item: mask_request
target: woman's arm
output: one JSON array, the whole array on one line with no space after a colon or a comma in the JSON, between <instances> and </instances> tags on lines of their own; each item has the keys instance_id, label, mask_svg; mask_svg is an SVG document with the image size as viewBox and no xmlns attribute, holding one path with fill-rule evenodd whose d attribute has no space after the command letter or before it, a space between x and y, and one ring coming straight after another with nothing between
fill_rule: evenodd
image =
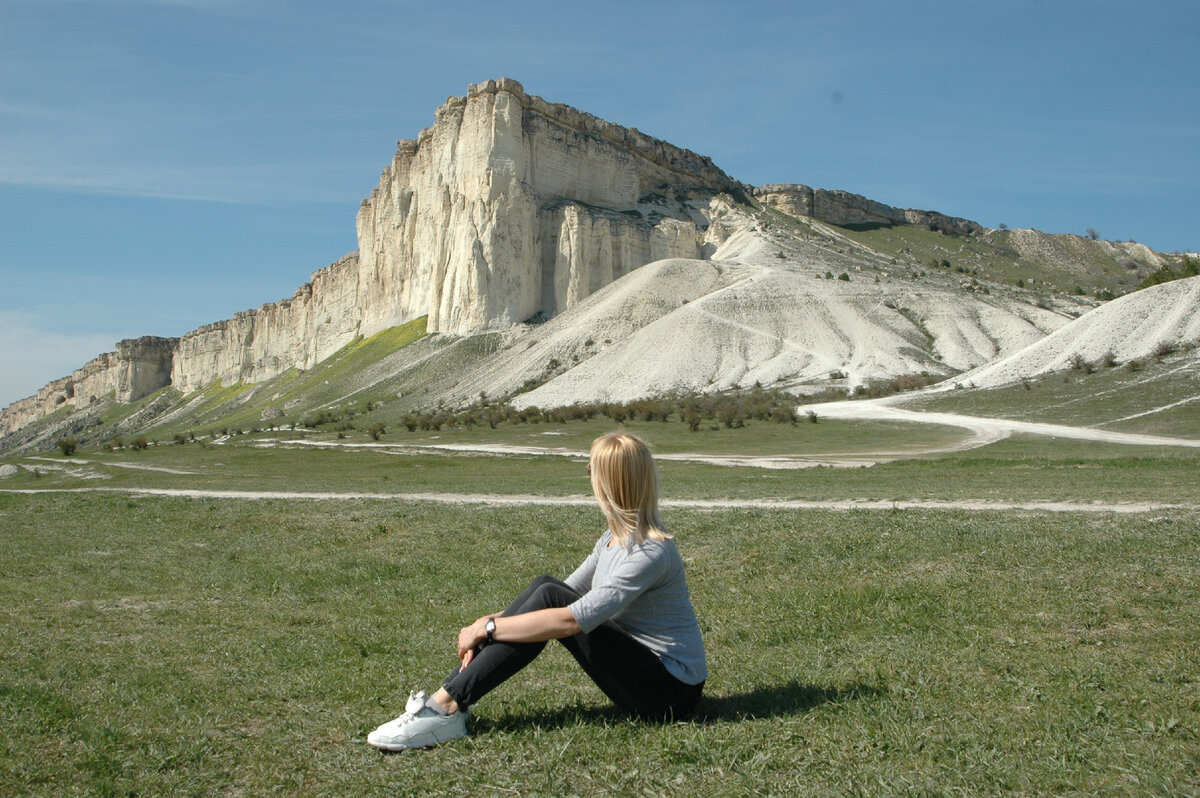
<instances>
[{"instance_id":1,"label":"woman's arm","mask_svg":"<svg viewBox=\"0 0 1200 798\"><path fill-rule=\"evenodd\" d=\"M494 640L509 642L538 642L572 636L582 631L569 608L549 608L511 616L483 616L472 624L460 630L458 642L458 654L465 668L474 656L475 648L487 639L485 624L489 618L495 618Z\"/></svg>"}]
</instances>

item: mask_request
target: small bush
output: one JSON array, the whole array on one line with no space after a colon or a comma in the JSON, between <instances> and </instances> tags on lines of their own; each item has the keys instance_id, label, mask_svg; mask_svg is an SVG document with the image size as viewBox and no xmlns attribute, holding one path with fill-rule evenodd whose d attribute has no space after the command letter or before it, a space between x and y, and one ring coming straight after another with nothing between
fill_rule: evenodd
<instances>
[{"instance_id":1,"label":"small bush","mask_svg":"<svg viewBox=\"0 0 1200 798\"><path fill-rule=\"evenodd\" d=\"M77 443L75 439L70 437L65 437L58 440L56 444L63 456L71 456L76 451Z\"/></svg>"},{"instance_id":2,"label":"small bush","mask_svg":"<svg viewBox=\"0 0 1200 798\"><path fill-rule=\"evenodd\" d=\"M1162 341L1154 348L1153 352L1156 362L1160 362L1166 356L1173 353L1177 350L1175 343L1168 341Z\"/></svg>"},{"instance_id":3,"label":"small bush","mask_svg":"<svg viewBox=\"0 0 1200 798\"><path fill-rule=\"evenodd\" d=\"M130 447L135 451L147 449L150 446L148 441L144 436L140 436L131 441Z\"/></svg>"},{"instance_id":4,"label":"small bush","mask_svg":"<svg viewBox=\"0 0 1200 798\"><path fill-rule=\"evenodd\" d=\"M1111 368L1117 365L1117 361L1115 353L1110 349L1105 352L1101 357L1101 364L1107 368Z\"/></svg>"}]
</instances>

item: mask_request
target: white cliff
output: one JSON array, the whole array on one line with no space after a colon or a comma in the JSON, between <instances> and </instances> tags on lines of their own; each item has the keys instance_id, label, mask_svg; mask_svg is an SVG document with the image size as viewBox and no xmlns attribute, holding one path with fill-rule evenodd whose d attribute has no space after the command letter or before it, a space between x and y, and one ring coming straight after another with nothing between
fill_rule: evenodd
<instances>
[{"instance_id":1,"label":"white cliff","mask_svg":"<svg viewBox=\"0 0 1200 798\"><path fill-rule=\"evenodd\" d=\"M426 314L430 331L462 334L511 326L537 314L549 318L622 274L658 258L696 256L704 219L678 204L671 208L655 202L657 192L696 192L704 205L715 192L740 190L738 184L702 157L568 107L526 95L517 82L503 79L472 86L466 98L451 98L437 112L436 123L416 140L399 141L396 156L358 213L359 265L358 306L363 309L361 332L364 336Z\"/></svg>"},{"instance_id":2,"label":"white cliff","mask_svg":"<svg viewBox=\"0 0 1200 798\"><path fill-rule=\"evenodd\" d=\"M357 214L359 251L316 273L290 300L267 304L189 333L181 338L171 374L171 385L187 394L212 383L259 382L293 368L307 369L351 341L426 315L429 331L462 334L507 327L534 316L551 317L618 277L662 257L697 257L705 218L684 201L693 192L702 206L715 191L738 190L738 184L702 157L575 110L527 95L516 81L503 79L471 86L466 97L451 97L436 113L436 122L415 140L400 141L393 161ZM681 199L669 203L654 193L665 189Z\"/></svg>"},{"instance_id":3,"label":"white cliff","mask_svg":"<svg viewBox=\"0 0 1200 798\"><path fill-rule=\"evenodd\" d=\"M101 354L68 376L51 382L33 396L15 402L0 413L0 434L7 435L67 405L77 409L89 407L111 394L117 402L127 403L135 401L167 384L177 338L143 337L119 341L114 352Z\"/></svg>"},{"instance_id":4,"label":"white cliff","mask_svg":"<svg viewBox=\"0 0 1200 798\"><path fill-rule=\"evenodd\" d=\"M913 225L963 237L985 234L978 224L932 212L893 208L857 195L793 185L743 186L713 165L710 159L588 114L526 94L520 84L504 78L470 86L466 97L450 97L416 139L402 141L356 217L359 250L318 271L288 299L263 305L172 339L131 340L0 412L0 433L10 434L65 406L85 409L105 397L128 403L166 386L188 395L214 384L259 383L294 369L309 369L354 340L425 316L429 332L459 336L516 328L526 321L560 320L528 335L529 356L503 357L472 379L491 396L517 390L530 378L546 383L522 402L576 401L598 391L621 397L658 390L703 390L764 382L793 386L836 371L858 381L919 370L940 374L959 372L1020 347L1066 323L1073 308L1035 308L1023 301L975 295L976 286L930 275L859 244L827 225ZM1139 244L1103 244L1027 231L1005 231L1004 245L1021 257L1059 264L1067 271L1086 271L1100 257L1104 267L1131 270L1162 265L1162 258ZM541 355L562 351L581 365L546 382ZM806 219L800 234L764 210L746 211L750 205L768 206ZM614 324L602 353L586 343L596 337L577 324ZM663 340L688 350L685 357L662 360ZM622 280L625 288L591 300Z\"/></svg>"}]
</instances>

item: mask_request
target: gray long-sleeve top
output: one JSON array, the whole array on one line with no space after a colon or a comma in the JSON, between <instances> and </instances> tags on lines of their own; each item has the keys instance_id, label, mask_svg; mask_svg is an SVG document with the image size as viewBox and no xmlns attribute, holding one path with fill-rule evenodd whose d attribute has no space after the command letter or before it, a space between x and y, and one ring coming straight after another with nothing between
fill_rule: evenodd
<instances>
[{"instance_id":1,"label":"gray long-sleeve top","mask_svg":"<svg viewBox=\"0 0 1200 798\"><path fill-rule=\"evenodd\" d=\"M660 541L648 539L641 544L609 545L613 538L610 530L606 530L586 560L564 581L582 597L567 607L584 632L590 632L609 620L658 656L670 674L688 684L699 684L707 678L706 656L699 626L690 598L682 559L672 540Z\"/></svg>"}]
</instances>

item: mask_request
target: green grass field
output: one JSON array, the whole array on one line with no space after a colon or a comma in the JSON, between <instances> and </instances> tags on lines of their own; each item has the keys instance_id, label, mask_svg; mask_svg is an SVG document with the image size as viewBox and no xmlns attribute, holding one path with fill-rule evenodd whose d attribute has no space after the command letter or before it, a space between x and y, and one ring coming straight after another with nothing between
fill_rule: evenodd
<instances>
[{"instance_id":1,"label":"green grass field","mask_svg":"<svg viewBox=\"0 0 1200 798\"><path fill-rule=\"evenodd\" d=\"M509 427L506 437L485 429L441 436L441 442L533 444L581 453L577 457L525 455L485 456L432 450L414 454L405 443L438 443L430 436L388 433L378 444L364 435L342 441L329 434L309 436L335 445L324 449L287 443L283 433L236 437L221 445L194 443L109 452L83 448L71 458L49 455L6 459L23 467L17 475L0 481L1 490L123 491L137 488L394 494L451 493L590 496L582 455L595 433L608 428L597 421L562 425L571 434L538 438L529 430L551 426ZM869 467L777 469L734 467L664 459L660 464L664 495L675 500L706 499L1010 501L1197 504L1195 484L1200 462L1200 449L1122 446L1017 436L979 449L953 454L902 459ZM741 431L743 444L730 453L748 454L754 439L795 434L801 453L808 435L843 436L848 444L837 449L855 452L853 441L888 440L890 423L830 421L791 427L765 422L761 437L754 426ZM719 444L705 444L704 435L687 433L685 424L633 423L625 427L648 438L659 453L719 453ZM930 438L913 440L913 445L942 440L945 433L934 427Z\"/></svg>"},{"instance_id":2,"label":"green grass field","mask_svg":"<svg viewBox=\"0 0 1200 798\"><path fill-rule=\"evenodd\" d=\"M1181 447L1138 447L1016 436L980 449L913 456L867 467L766 469L664 459L680 453L829 455L945 448L963 440L952 428L833 420L688 431L682 422L629 422L659 452L664 496L673 500L732 499L760 505L732 511L669 507L707 644L711 674L702 717L685 724L649 725L621 717L558 646L477 706L473 735L434 750L383 756L364 742L369 730L400 713L408 690L435 687L452 663L457 627L497 607L539 573L567 574L590 548L604 521L593 506L450 505L399 498L406 493L588 496L582 456L471 454L413 447L450 444L552 447L580 453L609 422L594 421L384 434L267 432L184 444L4 458L18 468L0 487L0 795L775 795L1200 795L1200 514L1195 487L1200 451ZM1158 379L1150 366L1145 373L1096 373L1086 402L1039 382L1048 420L1095 424L1159 401L1157 388L1115 408L1104 397L1129 397L1125 376ZM1090 511L766 509L768 499L1070 502ZM956 392L937 398L937 410L1018 415L1024 388L992 392ZM259 499L139 496L137 489L371 494L384 498ZM1145 503L1154 510L1128 513L1095 508ZM1186 417L1167 434L1188 434Z\"/></svg>"},{"instance_id":3,"label":"green grass field","mask_svg":"<svg viewBox=\"0 0 1200 798\"><path fill-rule=\"evenodd\" d=\"M711 674L703 717L682 725L643 724L620 717L557 646L478 706L473 735L435 750L383 756L363 742L368 730L399 713L408 689L435 686L452 663L456 627L495 607L539 572L567 573L589 548L603 521L595 509L451 507L391 501L236 501L89 495L0 495L0 636L0 794L22 795L302 794L307 795L621 795L844 794L1191 795L1200 788L1200 513L1180 511L1144 515L866 511L670 511L709 649Z\"/></svg>"}]
</instances>

